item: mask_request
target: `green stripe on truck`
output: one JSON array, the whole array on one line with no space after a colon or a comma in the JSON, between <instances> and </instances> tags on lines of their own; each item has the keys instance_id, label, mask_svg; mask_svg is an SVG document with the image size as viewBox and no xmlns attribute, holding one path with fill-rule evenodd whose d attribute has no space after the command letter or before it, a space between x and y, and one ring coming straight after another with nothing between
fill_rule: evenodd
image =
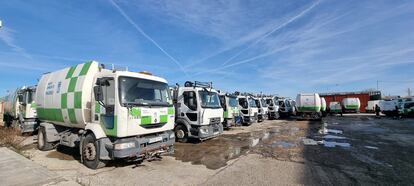
<instances>
[{"instance_id":1,"label":"green stripe on truck","mask_svg":"<svg viewBox=\"0 0 414 186\"><path fill-rule=\"evenodd\" d=\"M68 109L68 111L69 119L72 124L76 124L77 123L76 118L76 116L75 109Z\"/></svg>"},{"instance_id":2,"label":"green stripe on truck","mask_svg":"<svg viewBox=\"0 0 414 186\"><path fill-rule=\"evenodd\" d=\"M160 115L160 123L167 123L168 119L168 115Z\"/></svg>"},{"instance_id":3,"label":"green stripe on truck","mask_svg":"<svg viewBox=\"0 0 414 186\"><path fill-rule=\"evenodd\" d=\"M68 71L65 79L68 79L72 77L74 72L76 69L77 65L70 67L69 71Z\"/></svg>"},{"instance_id":4,"label":"green stripe on truck","mask_svg":"<svg viewBox=\"0 0 414 186\"><path fill-rule=\"evenodd\" d=\"M79 74L79 76L86 75L92 63L92 60L91 62L85 63L82 68Z\"/></svg>"},{"instance_id":5,"label":"green stripe on truck","mask_svg":"<svg viewBox=\"0 0 414 186\"><path fill-rule=\"evenodd\" d=\"M308 107L300 107L297 109L301 112L306 111L319 111L320 109L321 108L317 106L315 107L310 106Z\"/></svg>"},{"instance_id":6,"label":"green stripe on truck","mask_svg":"<svg viewBox=\"0 0 414 186\"><path fill-rule=\"evenodd\" d=\"M82 92L75 92L74 95L74 108L77 109L81 109L82 99Z\"/></svg>"},{"instance_id":7,"label":"green stripe on truck","mask_svg":"<svg viewBox=\"0 0 414 186\"><path fill-rule=\"evenodd\" d=\"M97 102L95 102L95 113L100 113L100 104Z\"/></svg>"},{"instance_id":8,"label":"green stripe on truck","mask_svg":"<svg viewBox=\"0 0 414 186\"><path fill-rule=\"evenodd\" d=\"M141 125L147 125L152 123L152 117L150 116L142 116L141 119Z\"/></svg>"},{"instance_id":9,"label":"green stripe on truck","mask_svg":"<svg viewBox=\"0 0 414 186\"><path fill-rule=\"evenodd\" d=\"M67 108L67 93L63 93L62 95L61 93L61 108L63 109Z\"/></svg>"},{"instance_id":10,"label":"green stripe on truck","mask_svg":"<svg viewBox=\"0 0 414 186\"><path fill-rule=\"evenodd\" d=\"M140 116L141 118L141 109L137 108L131 108L130 112L129 113L131 116L139 118Z\"/></svg>"},{"instance_id":11,"label":"green stripe on truck","mask_svg":"<svg viewBox=\"0 0 414 186\"><path fill-rule=\"evenodd\" d=\"M37 117L41 120L56 121L60 122L64 122L62 113L61 109L43 108L37 108Z\"/></svg>"},{"instance_id":12,"label":"green stripe on truck","mask_svg":"<svg viewBox=\"0 0 414 186\"><path fill-rule=\"evenodd\" d=\"M174 108L175 107L168 107L168 115L173 115L175 111Z\"/></svg>"},{"instance_id":13,"label":"green stripe on truck","mask_svg":"<svg viewBox=\"0 0 414 186\"><path fill-rule=\"evenodd\" d=\"M71 77L69 84L67 93L68 92L74 92L76 87L76 84L78 77L74 77L72 79Z\"/></svg>"},{"instance_id":14,"label":"green stripe on truck","mask_svg":"<svg viewBox=\"0 0 414 186\"><path fill-rule=\"evenodd\" d=\"M114 125L112 129L105 128L103 124L102 123L102 119L101 121L101 125L104 130L106 135L116 137L117 135L117 116L114 116Z\"/></svg>"}]
</instances>

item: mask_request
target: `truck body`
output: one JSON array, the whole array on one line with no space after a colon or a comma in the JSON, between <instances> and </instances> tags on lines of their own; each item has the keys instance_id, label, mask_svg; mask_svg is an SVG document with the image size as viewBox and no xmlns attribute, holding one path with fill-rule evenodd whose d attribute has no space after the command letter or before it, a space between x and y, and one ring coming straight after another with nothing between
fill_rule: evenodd
<instances>
[{"instance_id":1,"label":"truck body","mask_svg":"<svg viewBox=\"0 0 414 186\"><path fill-rule=\"evenodd\" d=\"M397 99L395 100L381 100L379 103L380 108L381 112L387 116L394 116L398 114L395 111L399 104Z\"/></svg>"},{"instance_id":2,"label":"truck body","mask_svg":"<svg viewBox=\"0 0 414 186\"><path fill-rule=\"evenodd\" d=\"M370 100L370 102L369 100L365 109L367 113L374 113L375 111L375 106L378 105L379 107L380 100Z\"/></svg>"},{"instance_id":3,"label":"truck body","mask_svg":"<svg viewBox=\"0 0 414 186\"><path fill-rule=\"evenodd\" d=\"M359 111L361 104L359 98L344 98L342 101L342 105L343 113L359 113Z\"/></svg>"},{"instance_id":4,"label":"truck body","mask_svg":"<svg viewBox=\"0 0 414 186\"><path fill-rule=\"evenodd\" d=\"M93 61L81 64L44 74L39 81L36 91L36 98L38 118L41 122L38 134L38 146L40 150L49 150L59 145L74 147L79 146L82 162L91 169L101 168L110 160L125 158L136 160L141 160L158 157L163 154L172 153L175 137L173 132L174 124L174 111L166 80L147 73L140 73L105 69L103 65L99 66L98 62Z\"/></svg>"},{"instance_id":5,"label":"truck body","mask_svg":"<svg viewBox=\"0 0 414 186\"><path fill-rule=\"evenodd\" d=\"M36 131L38 127L37 113L36 108L36 103L34 99L36 92L36 86L28 86L30 87L23 86L10 93L2 99L4 102L4 111L3 109L4 114L3 119L4 117L5 126L9 127L11 126L18 129L23 133Z\"/></svg>"},{"instance_id":6,"label":"truck body","mask_svg":"<svg viewBox=\"0 0 414 186\"><path fill-rule=\"evenodd\" d=\"M269 119L269 105L267 103L265 98L261 97L259 98L258 98L260 102L260 109L263 111L260 111L264 114L262 116L263 120L265 120Z\"/></svg>"},{"instance_id":7,"label":"truck body","mask_svg":"<svg viewBox=\"0 0 414 186\"><path fill-rule=\"evenodd\" d=\"M268 118L271 119L278 119L280 117L279 112L279 106L277 101L277 97L275 96L271 97L266 97L264 98L266 101L267 106L268 104Z\"/></svg>"},{"instance_id":8,"label":"truck body","mask_svg":"<svg viewBox=\"0 0 414 186\"><path fill-rule=\"evenodd\" d=\"M250 124L255 123L258 121L258 117L259 111L255 101L253 97L249 95L239 95L238 97L238 101L239 105L240 115L242 118L242 123L246 125L252 125Z\"/></svg>"},{"instance_id":9,"label":"truck body","mask_svg":"<svg viewBox=\"0 0 414 186\"><path fill-rule=\"evenodd\" d=\"M222 122L224 121L223 115L224 113L220 103L218 91L212 88L212 83L196 82L191 82L187 81L183 87L177 86L173 89L173 101L175 106L176 112L175 129L174 129L176 136L178 142L187 142L189 138L195 138L201 140L206 140L220 135L223 131L223 126Z\"/></svg>"},{"instance_id":10,"label":"truck body","mask_svg":"<svg viewBox=\"0 0 414 186\"><path fill-rule=\"evenodd\" d=\"M315 93L302 93L298 94L296 99L297 115L298 116L302 119L315 119L319 120L322 116L320 111L321 109L321 102L319 94Z\"/></svg>"},{"instance_id":11,"label":"truck body","mask_svg":"<svg viewBox=\"0 0 414 186\"><path fill-rule=\"evenodd\" d=\"M219 95L220 99L220 102L223 109L223 128L227 129L236 124L235 122L235 118L239 116L239 110L238 105L237 96L230 94L221 94Z\"/></svg>"},{"instance_id":12,"label":"truck body","mask_svg":"<svg viewBox=\"0 0 414 186\"><path fill-rule=\"evenodd\" d=\"M329 105L329 113L332 114L342 114L342 107L340 103L341 102L330 102Z\"/></svg>"}]
</instances>

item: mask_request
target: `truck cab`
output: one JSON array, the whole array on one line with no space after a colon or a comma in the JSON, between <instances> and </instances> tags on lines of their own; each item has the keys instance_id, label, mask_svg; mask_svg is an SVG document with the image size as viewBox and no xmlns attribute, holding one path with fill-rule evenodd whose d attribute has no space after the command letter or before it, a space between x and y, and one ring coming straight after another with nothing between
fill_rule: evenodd
<instances>
[{"instance_id":1,"label":"truck cab","mask_svg":"<svg viewBox=\"0 0 414 186\"><path fill-rule=\"evenodd\" d=\"M238 98L240 114L242 118L242 123L248 125L258 122L259 111L255 100L252 96L248 95L239 95Z\"/></svg>"},{"instance_id":2,"label":"truck cab","mask_svg":"<svg viewBox=\"0 0 414 186\"><path fill-rule=\"evenodd\" d=\"M279 106L279 115L282 117L288 117L290 112L290 107L291 109L290 102L289 103L288 99L283 98L279 98L278 97L277 102Z\"/></svg>"},{"instance_id":3,"label":"truck cab","mask_svg":"<svg viewBox=\"0 0 414 186\"><path fill-rule=\"evenodd\" d=\"M34 99L36 92L36 86L30 86L28 87L24 86L17 89L13 92L8 95L4 98L5 103L4 114L4 118L6 122L6 126L12 126L18 129L23 133L36 131L38 127L37 115L36 110L36 104Z\"/></svg>"},{"instance_id":4,"label":"truck cab","mask_svg":"<svg viewBox=\"0 0 414 186\"><path fill-rule=\"evenodd\" d=\"M176 118L174 131L176 135L176 140L180 142L187 142L189 138L193 138L201 140L206 140L220 135L223 131L223 126L222 122L224 121L223 114L223 109L220 103L219 92L212 88L212 83L199 82L197 81L193 82L187 81L183 87L177 85L173 91L173 100L175 107Z\"/></svg>"},{"instance_id":5,"label":"truck cab","mask_svg":"<svg viewBox=\"0 0 414 186\"><path fill-rule=\"evenodd\" d=\"M237 96L231 94L225 93L227 94L221 94L219 95L220 99L220 102L224 112L223 117L224 118L223 125L224 128L227 129L236 124L235 122L235 118L239 116L239 110L238 105Z\"/></svg>"},{"instance_id":6,"label":"truck cab","mask_svg":"<svg viewBox=\"0 0 414 186\"><path fill-rule=\"evenodd\" d=\"M266 97L264 98L266 101L267 106L268 104L268 115L269 119L278 119L279 117L279 105L278 105L276 100L278 99L275 97Z\"/></svg>"}]
</instances>

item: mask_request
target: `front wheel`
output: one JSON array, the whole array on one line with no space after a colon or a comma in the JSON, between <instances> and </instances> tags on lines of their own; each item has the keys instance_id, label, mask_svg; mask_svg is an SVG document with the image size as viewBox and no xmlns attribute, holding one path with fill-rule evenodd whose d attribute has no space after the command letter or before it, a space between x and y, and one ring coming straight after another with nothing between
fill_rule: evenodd
<instances>
[{"instance_id":1,"label":"front wheel","mask_svg":"<svg viewBox=\"0 0 414 186\"><path fill-rule=\"evenodd\" d=\"M188 133L186 127L182 125L177 125L174 130L176 138L177 141L179 142L186 143L188 140Z\"/></svg>"},{"instance_id":2,"label":"front wheel","mask_svg":"<svg viewBox=\"0 0 414 186\"><path fill-rule=\"evenodd\" d=\"M81 157L82 155L83 164L87 167L91 169L98 169L104 167L105 167L107 162L99 159L100 155L100 148L99 143L96 139L94 135L90 133L86 135L82 142Z\"/></svg>"}]
</instances>

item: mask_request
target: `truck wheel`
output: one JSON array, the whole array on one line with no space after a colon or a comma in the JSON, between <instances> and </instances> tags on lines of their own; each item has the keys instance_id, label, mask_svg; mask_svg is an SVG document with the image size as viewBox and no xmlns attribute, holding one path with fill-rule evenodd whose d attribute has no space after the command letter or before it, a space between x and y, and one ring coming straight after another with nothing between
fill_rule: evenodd
<instances>
[{"instance_id":1,"label":"truck wheel","mask_svg":"<svg viewBox=\"0 0 414 186\"><path fill-rule=\"evenodd\" d=\"M188 140L188 133L186 127L182 125L177 125L174 130L176 138L177 141L179 142L186 143Z\"/></svg>"},{"instance_id":2,"label":"truck wheel","mask_svg":"<svg viewBox=\"0 0 414 186\"><path fill-rule=\"evenodd\" d=\"M107 162L99 159L100 155L100 148L99 144L94 135L90 133L86 135L82 142L82 150L81 154L83 162L85 166L91 169L98 169L104 167L105 167Z\"/></svg>"},{"instance_id":3,"label":"truck wheel","mask_svg":"<svg viewBox=\"0 0 414 186\"><path fill-rule=\"evenodd\" d=\"M40 126L38 133L38 149L42 151L46 151L51 150L54 148L53 143L47 142L46 137L46 132L44 127Z\"/></svg>"}]
</instances>

